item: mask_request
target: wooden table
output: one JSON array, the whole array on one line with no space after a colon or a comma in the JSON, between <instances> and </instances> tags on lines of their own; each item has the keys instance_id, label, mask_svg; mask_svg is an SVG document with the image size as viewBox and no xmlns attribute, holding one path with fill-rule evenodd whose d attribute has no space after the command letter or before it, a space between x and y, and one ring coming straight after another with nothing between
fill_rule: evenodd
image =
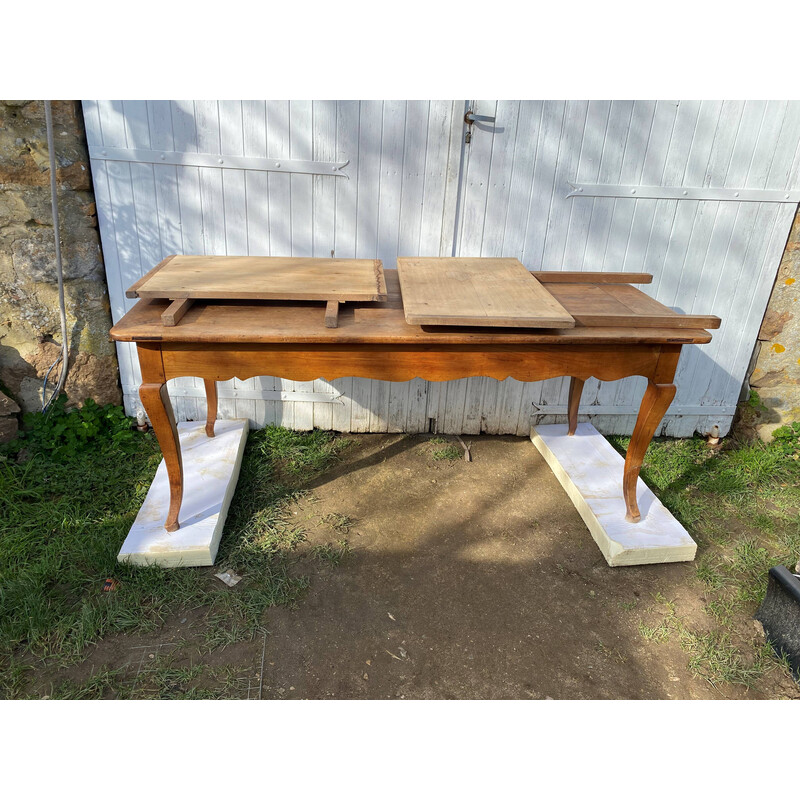
<instances>
[{"instance_id":1,"label":"wooden table","mask_svg":"<svg viewBox=\"0 0 800 800\"><path fill-rule=\"evenodd\" d=\"M560 272L547 287L577 322L574 328L542 330L529 329L425 328L406 323L396 271L386 271L387 302L355 303L341 310L338 328L324 328L315 304L298 302L255 304L251 301L196 302L176 327L165 327L160 320L169 302L143 299L110 330L113 340L136 342L142 373L140 396L163 452L172 495L164 528L177 531L183 492L182 462L177 429L165 382L173 378L191 376L203 378L208 400L207 434L213 437L217 406L216 381L267 375L298 381L355 377L404 382L416 377L437 382L474 376L535 381L562 376L571 377L568 408L569 432L574 433L582 387L590 376L608 382L637 374L649 380L625 460L623 491L629 521L641 519L634 490L646 449L675 394L674 378L682 345L708 343L712 336L700 327L685 327L708 320L707 327L718 327L717 318L683 317L670 312L659 318L652 300L631 285L608 285L600 275L595 283L572 283Z\"/></svg>"}]
</instances>

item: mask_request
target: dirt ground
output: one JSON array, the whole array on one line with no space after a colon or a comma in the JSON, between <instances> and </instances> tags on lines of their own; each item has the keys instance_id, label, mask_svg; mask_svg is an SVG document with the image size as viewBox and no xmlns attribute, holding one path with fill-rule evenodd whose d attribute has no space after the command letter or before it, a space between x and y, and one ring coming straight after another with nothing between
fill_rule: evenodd
<instances>
[{"instance_id":1,"label":"dirt ground","mask_svg":"<svg viewBox=\"0 0 800 800\"><path fill-rule=\"evenodd\" d=\"M800 696L797 686L778 670L766 674L752 690L726 683L716 687L690 673L687 654L676 640L647 641L639 627L662 619L657 597L671 601L683 623L699 633L711 628L703 590L692 563L609 569L567 496L530 440L512 437L472 437L473 462L435 460L429 435L361 435L345 451L341 462L311 484L311 494L296 507L297 520L309 529L302 569L311 575L311 588L295 609L273 608L267 614L268 635L190 658L237 671L235 696L264 698L549 699L767 698ZM200 632L201 618L183 611L152 636L104 639L82 666L64 672L77 679L104 664L139 671L176 643ZM340 514L351 550L336 566L309 557L313 547L341 538L319 520Z\"/></svg>"}]
</instances>

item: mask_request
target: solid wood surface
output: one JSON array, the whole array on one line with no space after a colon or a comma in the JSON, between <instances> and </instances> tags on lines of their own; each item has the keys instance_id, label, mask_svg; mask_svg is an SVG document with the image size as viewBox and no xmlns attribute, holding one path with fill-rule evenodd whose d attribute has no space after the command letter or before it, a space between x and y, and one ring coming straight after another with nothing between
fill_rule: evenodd
<instances>
[{"instance_id":1,"label":"solid wood surface","mask_svg":"<svg viewBox=\"0 0 800 800\"><path fill-rule=\"evenodd\" d=\"M324 323L326 328L337 328L338 326L339 302L335 300L328 300L326 307Z\"/></svg>"},{"instance_id":2,"label":"solid wood surface","mask_svg":"<svg viewBox=\"0 0 800 800\"><path fill-rule=\"evenodd\" d=\"M174 326L179 322L195 301L191 299L184 298L173 301L161 315L162 324L166 326Z\"/></svg>"},{"instance_id":3,"label":"solid wood surface","mask_svg":"<svg viewBox=\"0 0 800 800\"><path fill-rule=\"evenodd\" d=\"M579 404L585 380L572 376L570 381L568 401L568 436L574 435L577 428Z\"/></svg>"},{"instance_id":4,"label":"solid wood surface","mask_svg":"<svg viewBox=\"0 0 800 800\"><path fill-rule=\"evenodd\" d=\"M433 325L550 328L572 328L575 324L573 318L516 258L398 258L397 263L406 321L410 324Z\"/></svg>"},{"instance_id":5,"label":"solid wood surface","mask_svg":"<svg viewBox=\"0 0 800 800\"><path fill-rule=\"evenodd\" d=\"M658 426L675 396L677 386L671 383L658 383L650 379L639 409L636 424L627 450L623 478L623 494L626 504L626 519L631 522L638 522L641 518L636 495L636 485L646 450Z\"/></svg>"},{"instance_id":6,"label":"solid wood surface","mask_svg":"<svg viewBox=\"0 0 800 800\"><path fill-rule=\"evenodd\" d=\"M127 292L128 296L156 299L262 299L295 300L379 301L387 298L382 263L377 259L342 259L177 255L168 259L133 285Z\"/></svg>"},{"instance_id":7,"label":"solid wood surface","mask_svg":"<svg viewBox=\"0 0 800 800\"><path fill-rule=\"evenodd\" d=\"M503 380L509 377L522 381L533 381L568 375L584 380L593 377L603 380L614 380L631 375L653 376L663 355L680 345L629 344L623 348L616 345L443 345L437 346L280 344L203 345L201 349L189 343L161 344L165 378L191 376L222 381L271 375L295 381L332 380L342 377L358 377L392 381L405 381L417 378L438 381L480 376Z\"/></svg>"},{"instance_id":8,"label":"solid wood surface","mask_svg":"<svg viewBox=\"0 0 800 800\"><path fill-rule=\"evenodd\" d=\"M654 343L701 344L711 341L711 335L702 329L682 329L676 324L661 328L625 326L623 320L618 327L589 327L579 325L571 329L534 329L445 327L427 328L406 323L403 313L398 274L394 269L385 272L388 297L386 302L370 304L349 304L340 308L337 329L325 328L319 304L309 303L196 302L176 327L163 327L160 317L169 302L161 300L140 301L110 331L112 339L119 341L148 341L210 343L429 344L537 344ZM585 285L564 294L561 300L570 312L582 310L581 298L596 287Z\"/></svg>"},{"instance_id":9,"label":"solid wood surface","mask_svg":"<svg viewBox=\"0 0 800 800\"><path fill-rule=\"evenodd\" d=\"M641 328L662 327L715 329L720 327L720 318L712 315L681 314L656 301L634 287L626 284L553 283L548 285L549 292L570 311L577 324L585 327L626 326Z\"/></svg>"},{"instance_id":10,"label":"solid wood surface","mask_svg":"<svg viewBox=\"0 0 800 800\"><path fill-rule=\"evenodd\" d=\"M207 417L205 429L207 435L210 437L215 437L215 426L218 404L217 389L215 380L205 379L204 382L207 404Z\"/></svg>"},{"instance_id":11,"label":"solid wood surface","mask_svg":"<svg viewBox=\"0 0 800 800\"><path fill-rule=\"evenodd\" d=\"M143 381L139 390L140 399L150 421L161 449L168 475L170 490L170 504L164 528L168 531L176 531L179 527L179 515L183 494L183 472L182 457L177 427L167 388L160 348L146 345L137 346Z\"/></svg>"},{"instance_id":12,"label":"solid wood surface","mask_svg":"<svg viewBox=\"0 0 800 800\"><path fill-rule=\"evenodd\" d=\"M541 283L592 283L605 284L609 283L634 284L648 284L652 282L653 276L648 273L602 272L547 270L548 271L532 271L531 274Z\"/></svg>"},{"instance_id":13,"label":"solid wood surface","mask_svg":"<svg viewBox=\"0 0 800 800\"><path fill-rule=\"evenodd\" d=\"M138 280L125 292L125 296L129 298L135 298L139 296L138 293L139 288L152 278L155 274L167 265L171 260L175 258L175 255L170 255L165 258Z\"/></svg>"}]
</instances>

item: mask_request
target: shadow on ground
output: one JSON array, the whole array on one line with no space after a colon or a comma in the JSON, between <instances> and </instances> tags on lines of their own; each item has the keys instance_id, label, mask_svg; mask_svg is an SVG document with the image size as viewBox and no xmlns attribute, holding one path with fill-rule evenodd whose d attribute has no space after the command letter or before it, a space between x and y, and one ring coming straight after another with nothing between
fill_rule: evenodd
<instances>
[{"instance_id":1,"label":"shadow on ground","mask_svg":"<svg viewBox=\"0 0 800 800\"><path fill-rule=\"evenodd\" d=\"M753 698L800 697L798 687L780 670L767 671L751 688L725 683L715 686L688 671L689 657L673 632L646 639L642 625L655 629L664 619L666 600L689 629L701 634L713 628L694 563L609 568L565 493L530 440L511 437L467 437L474 461L435 459L445 445L424 435L353 435L340 463L310 483L310 491L290 512L309 535L300 549L296 572L311 576L311 588L295 608L270 608L265 617L266 635L206 652L203 648L204 610L179 612L151 636L112 636L100 642L83 664L58 673L82 681L88 673L116 665L135 684L150 659L155 667L168 648L176 648L174 665L210 670L212 696L252 698L563 699ZM318 558L321 546L346 549L342 560ZM757 631L741 629L737 635L756 639ZM216 686L226 674L227 686Z\"/></svg>"},{"instance_id":2,"label":"shadow on ground","mask_svg":"<svg viewBox=\"0 0 800 800\"><path fill-rule=\"evenodd\" d=\"M774 677L781 685L748 690L732 685L716 688L687 672L688 657L677 641L647 642L639 631L641 622L661 619L657 596L672 601L684 621L700 632L709 627L703 590L692 563L609 569L567 496L529 440L510 437L482 437L472 440L473 461L434 461L428 437L376 435L358 437L341 464L312 483L314 502L304 501L297 510L299 516L341 515L354 521L347 537L352 551L335 567L316 567L309 593L298 608L269 610L263 696L319 698L664 698L765 697L793 691L782 675ZM320 526L309 531L308 548L338 538L331 528Z\"/></svg>"}]
</instances>

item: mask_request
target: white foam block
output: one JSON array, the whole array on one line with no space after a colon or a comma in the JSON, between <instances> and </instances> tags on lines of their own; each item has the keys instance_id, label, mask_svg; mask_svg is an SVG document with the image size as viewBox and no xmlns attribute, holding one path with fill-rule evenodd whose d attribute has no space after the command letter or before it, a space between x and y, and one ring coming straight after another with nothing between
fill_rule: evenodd
<instances>
[{"instance_id":1,"label":"white foam block","mask_svg":"<svg viewBox=\"0 0 800 800\"><path fill-rule=\"evenodd\" d=\"M640 478L637 484L637 497L642 519L636 524L625 520L626 509L622 491L624 459L590 423L580 423L573 437L567 435L568 425L540 425L532 428L531 439L545 459L574 504L609 565L618 566L690 561L695 557L697 546L685 529L661 503Z\"/></svg>"},{"instance_id":2,"label":"white foam block","mask_svg":"<svg viewBox=\"0 0 800 800\"><path fill-rule=\"evenodd\" d=\"M213 439L205 435L205 422L184 422L178 424L184 472L184 494L179 518L180 529L170 533L163 528L169 506L169 486L165 463L161 462L143 505L118 555L118 561L142 565L157 565L165 567L208 566L214 563L228 510L238 480L248 429L247 420L217 420Z\"/></svg>"}]
</instances>

